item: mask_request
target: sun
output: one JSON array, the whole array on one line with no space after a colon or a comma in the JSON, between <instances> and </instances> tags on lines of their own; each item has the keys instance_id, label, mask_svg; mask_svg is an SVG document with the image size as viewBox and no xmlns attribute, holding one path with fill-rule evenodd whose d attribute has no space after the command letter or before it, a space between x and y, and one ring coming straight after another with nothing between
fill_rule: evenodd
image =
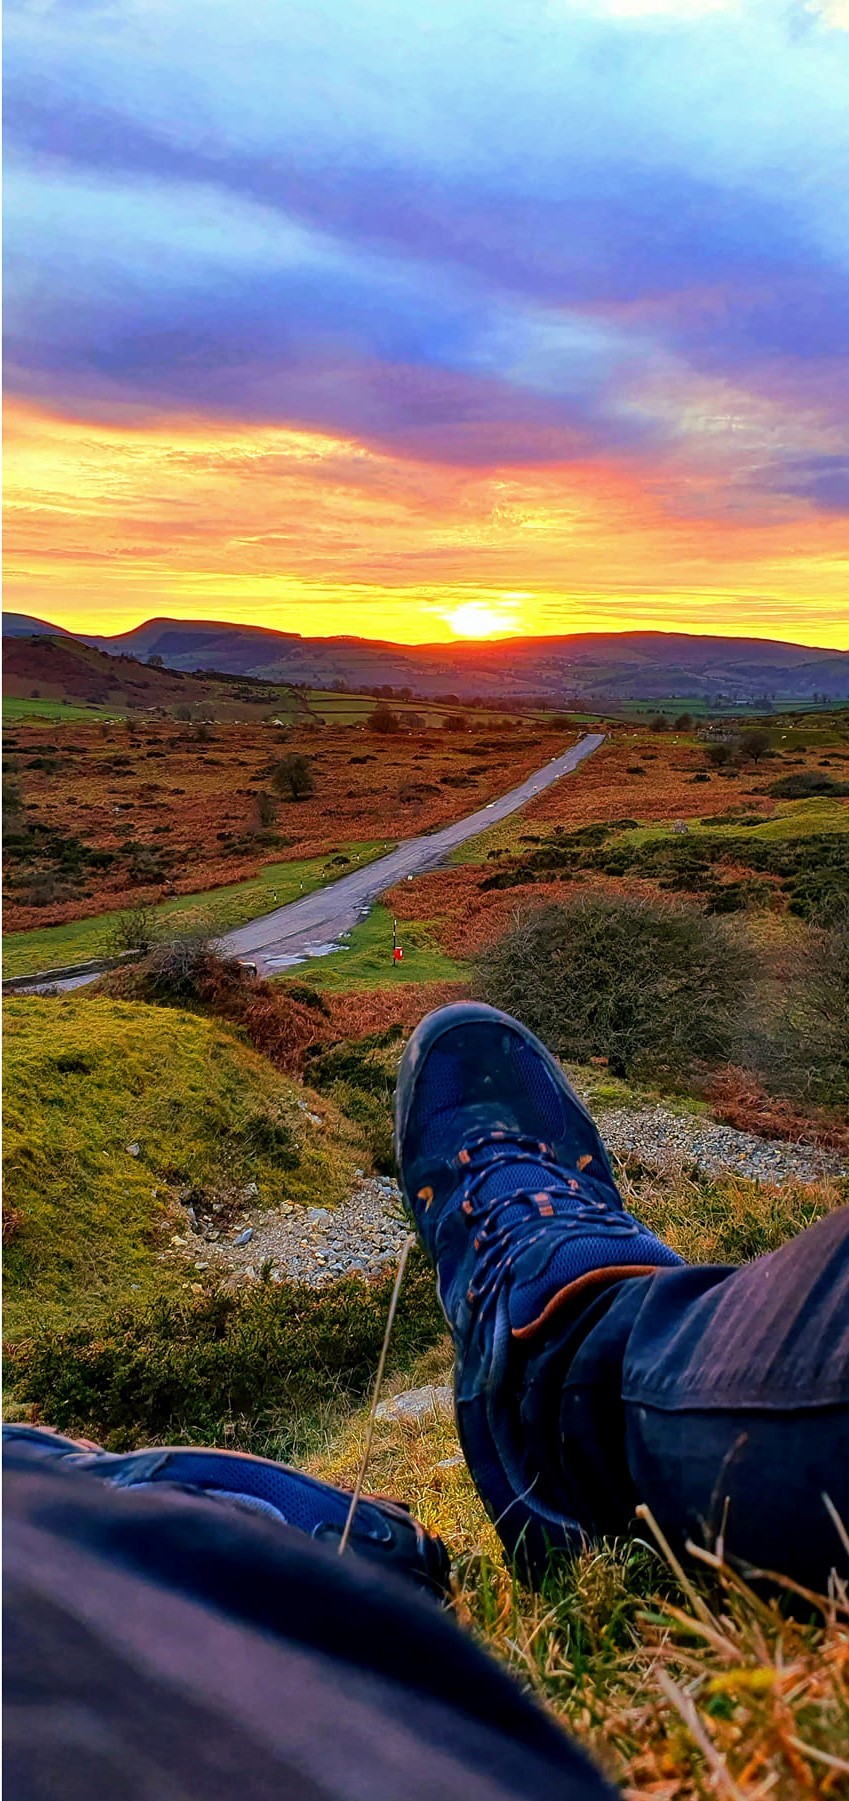
<instances>
[{"instance_id":1,"label":"sun","mask_svg":"<svg viewBox=\"0 0 849 1801\"><path fill-rule=\"evenodd\" d=\"M470 638L484 638L509 635L517 630L518 621L514 612L500 609L478 601L468 601L443 614L444 619L456 636Z\"/></svg>"}]
</instances>

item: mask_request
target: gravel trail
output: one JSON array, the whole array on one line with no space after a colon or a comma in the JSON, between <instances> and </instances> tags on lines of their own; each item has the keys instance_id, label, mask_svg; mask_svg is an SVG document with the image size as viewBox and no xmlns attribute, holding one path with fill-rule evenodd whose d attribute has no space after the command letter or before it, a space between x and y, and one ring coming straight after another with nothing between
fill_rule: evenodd
<instances>
[{"instance_id":1,"label":"gravel trail","mask_svg":"<svg viewBox=\"0 0 849 1801\"><path fill-rule=\"evenodd\" d=\"M336 1208L288 1206L266 1210L249 1209L230 1238L211 1245L196 1239L201 1268L220 1271L223 1264L238 1278L257 1279L263 1267L270 1265L271 1280L297 1279L318 1287L348 1272L374 1273L395 1260L410 1229L402 1215L400 1192L393 1179L360 1177L353 1193ZM652 1169L673 1171L683 1165L695 1165L711 1174L729 1172L767 1183L812 1182L845 1170L841 1156L805 1145L761 1139L697 1116L672 1113L661 1106L601 1110L596 1118L605 1141L618 1158L635 1157ZM247 1242L236 1244L236 1238L248 1235Z\"/></svg>"}]
</instances>

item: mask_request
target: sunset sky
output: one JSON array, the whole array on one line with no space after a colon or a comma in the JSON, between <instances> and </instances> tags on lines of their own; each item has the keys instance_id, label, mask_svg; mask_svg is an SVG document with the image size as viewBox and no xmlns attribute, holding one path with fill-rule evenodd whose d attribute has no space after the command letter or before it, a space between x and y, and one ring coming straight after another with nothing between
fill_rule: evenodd
<instances>
[{"instance_id":1,"label":"sunset sky","mask_svg":"<svg viewBox=\"0 0 849 1801\"><path fill-rule=\"evenodd\" d=\"M119 632L153 615L238 620L320 635L341 632L419 642L469 635L653 628L734 633L849 647L849 0L304 0L6 0L6 605L75 628Z\"/></svg>"}]
</instances>

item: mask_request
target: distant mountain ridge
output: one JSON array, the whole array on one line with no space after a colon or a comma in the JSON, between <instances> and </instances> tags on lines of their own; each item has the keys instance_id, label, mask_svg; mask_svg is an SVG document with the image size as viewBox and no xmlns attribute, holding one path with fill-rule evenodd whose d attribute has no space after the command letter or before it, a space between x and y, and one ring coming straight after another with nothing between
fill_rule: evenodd
<instances>
[{"instance_id":1,"label":"distant mountain ridge","mask_svg":"<svg viewBox=\"0 0 849 1801\"><path fill-rule=\"evenodd\" d=\"M166 669L186 673L207 670L270 681L328 687L340 681L354 689L386 685L409 688L421 696L480 696L490 700L537 696L564 705L586 700L596 705L686 697L714 702L849 700L849 653L777 641L649 631L584 633L552 637L405 645L356 637L312 638L262 627L198 620L152 619L125 633L109 636L67 633L24 614L5 615L3 635L18 638L31 635L71 637L109 654L161 660Z\"/></svg>"}]
</instances>

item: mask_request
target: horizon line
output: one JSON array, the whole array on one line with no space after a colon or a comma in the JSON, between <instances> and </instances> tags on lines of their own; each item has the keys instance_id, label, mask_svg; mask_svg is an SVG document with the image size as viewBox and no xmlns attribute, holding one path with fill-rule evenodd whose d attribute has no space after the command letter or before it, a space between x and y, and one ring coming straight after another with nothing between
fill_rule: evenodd
<instances>
[{"instance_id":1,"label":"horizon line","mask_svg":"<svg viewBox=\"0 0 849 1801\"><path fill-rule=\"evenodd\" d=\"M224 627L236 631L249 630L306 643L342 643L374 645L405 651L445 651L449 649L539 643L588 638L615 639L680 637L731 643L756 643L812 650L824 655L849 655L849 646L827 646L805 639L766 636L757 632L742 633L697 631L686 628L634 627L621 630L594 628L572 631L497 634L474 636L456 635L446 639L413 641L367 637L347 632L308 634L248 621L198 616L184 617L162 614L141 617L136 624L114 633L78 627L61 626L35 615L4 609L3 617L32 618L42 625L55 626L55 635L118 641L152 625ZM50 633L20 633L16 636L49 636Z\"/></svg>"}]
</instances>

